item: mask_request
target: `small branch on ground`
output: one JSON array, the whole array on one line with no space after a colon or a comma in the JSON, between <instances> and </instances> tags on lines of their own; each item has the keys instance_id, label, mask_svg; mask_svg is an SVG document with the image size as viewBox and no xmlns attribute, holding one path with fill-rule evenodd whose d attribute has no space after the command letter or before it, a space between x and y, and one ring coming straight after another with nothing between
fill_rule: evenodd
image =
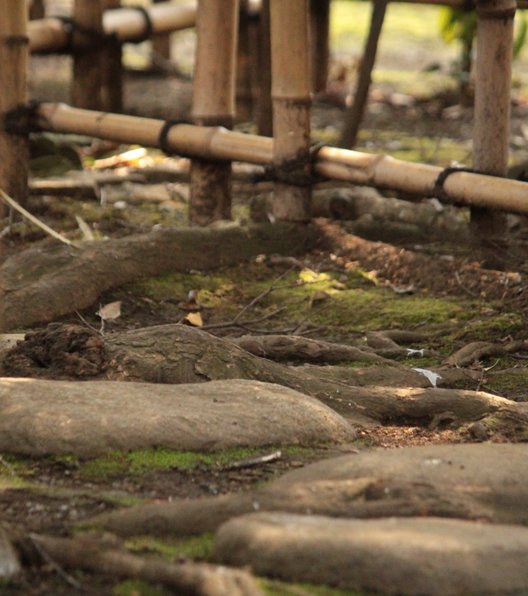
<instances>
[{"instance_id":1,"label":"small branch on ground","mask_svg":"<svg viewBox=\"0 0 528 596\"><path fill-rule=\"evenodd\" d=\"M222 470L231 470L248 468L257 466L277 461L282 457L282 451L276 451L274 452L260 456L237 461L232 462L222 466Z\"/></svg>"}]
</instances>

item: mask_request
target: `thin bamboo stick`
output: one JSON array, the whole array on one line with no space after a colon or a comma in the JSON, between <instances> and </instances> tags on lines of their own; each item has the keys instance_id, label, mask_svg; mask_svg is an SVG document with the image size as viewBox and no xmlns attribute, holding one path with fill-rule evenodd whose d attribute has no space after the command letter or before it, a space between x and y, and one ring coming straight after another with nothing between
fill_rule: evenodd
<instances>
[{"instance_id":1,"label":"thin bamboo stick","mask_svg":"<svg viewBox=\"0 0 528 596\"><path fill-rule=\"evenodd\" d=\"M170 1L146 7L152 24L153 31L160 34L187 28L195 26L197 5L193 2L174 4ZM68 42L68 33L63 23L58 19L50 17L42 20L31 21L28 28L28 33L30 40L30 48L33 53L46 52L56 52L64 49ZM118 40L122 42L133 40L141 35L145 29L145 21L143 16L135 9L123 7L119 10L106 12L103 17L103 29L106 34L115 34Z\"/></svg>"},{"instance_id":2,"label":"thin bamboo stick","mask_svg":"<svg viewBox=\"0 0 528 596\"><path fill-rule=\"evenodd\" d=\"M310 175L310 124L311 86L308 30L308 0L271 0L272 89L274 146L274 163L280 178L276 181L273 205L273 216L279 220L306 222L311 216L311 185L301 181Z\"/></svg>"},{"instance_id":3,"label":"thin bamboo stick","mask_svg":"<svg viewBox=\"0 0 528 596\"><path fill-rule=\"evenodd\" d=\"M74 41L79 47L73 56L73 78L71 92L71 98L72 104L78 107L89 109L103 109L102 91L104 83L104 73L103 66L104 48L102 43L94 43L94 39L82 32L74 30ZM92 0L88 3L84 0L75 0L74 7L74 19L80 26L102 36L103 32L102 18L105 6L103 0Z\"/></svg>"},{"instance_id":4,"label":"thin bamboo stick","mask_svg":"<svg viewBox=\"0 0 528 596\"><path fill-rule=\"evenodd\" d=\"M473 145L473 159L475 168L488 174L503 176L507 173L510 130L510 106L513 45L513 23L516 6L515 0L489 0L477 2L477 53L475 65L475 103ZM504 234L506 230L505 215L475 208L471 212L471 223L473 231L480 240L486 242L491 238Z\"/></svg>"},{"instance_id":5,"label":"thin bamboo stick","mask_svg":"<svg viewBox=\"0 0 528 596\"><path fill-rule=\"evenodd\" d=\"M339 148L324 147L318 152L314 166L315 172L328 178L366 185L393 189L422 196L434 196L435 183L439 174L444 170L440 167L403 161L388 156L363 153ZM36 122L42 129L54 132L81 134L124 143L159 147L159 135L165 121L91 111L73 108L65 104L43 103L37 108ZM264 165L272 164L273 157L273 140L265 137L234 132L221 127L214 128L183 124L172 127L167 137L167 146L176 154L221 160L240 161ZM528 215L528 183L467 172L460 172L449 175L443 186L447 201L462 205L491 208Z\"/></svg>"},{"instance_id":6,"label":"thin bamboo stick","mask_svg":"<svg viewBox=\"0 0 528 596\"><path fill-rule=\"evenodd\" d=\"M0 188L15 199L19 204L25 204L27 196L28 154L28 141L26 136L6 132L3 124L6 113L25 103L27 99L27 70L28 52L27 25L27 8L25 3L18 0L5 0L0 3L0 124L0 181ZM6 208L2 205L0 209L0 216L5 216Z\"/></svg>"},{"instance_id":7,"label":"thin bamboo stick","mask_svg":"<svg viewBox=\"0 0 528 596\"><path fill-rule=\"evenodd\" d=\"M197 46L193 90L192 118L195 123L200 125L232 127L235 113L235 71L239 8L239 0L199 0L197 27ZM189 218L190 222L199 225L207 225L213 221L221 219L231 219L231 164L217 162L195 156L191 164Z\"/></svg>"}]
</instances>

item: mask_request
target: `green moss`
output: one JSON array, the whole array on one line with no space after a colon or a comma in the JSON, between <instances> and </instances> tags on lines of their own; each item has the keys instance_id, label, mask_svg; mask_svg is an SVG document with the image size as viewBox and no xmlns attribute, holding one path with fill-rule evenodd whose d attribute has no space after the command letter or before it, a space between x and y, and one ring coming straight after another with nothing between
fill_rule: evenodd
<instances>
[{"instance_id":1,"label":"green moss","mask_svg":"<svg viewBox=\"0 0 528 596\"><path fill-rule=\"evenodd\" d=\"M80 463L80 475L86 478L104 478L126 474L143 474L149 472L174 469L183 470L190 470L199 466L211 467L224 465L239 460L254 457L260 454L267 453L275 448L271 447L267 449L257 448L234 448L212 453L177 451L165 448L137 450L128 453L117 451L96 459ZM308 454L313 451L307 448L293 447L280 448L282 452L289 455L302 454Z\"/></svg>"},{"instance_id":2,"label":"green moss","mask_svg":"<svg viewBox=\"0 0 528 596\"><path fill-rule=\"evenodd\" d=\"M467 341L496 341L501 338L511 336L517 339L526 336L526 324L524 316L520 313L514 313L508 312L495 314L484 318L480 317L468 322L460 331L454 334L455 339Z\"/></svg>"},{"instance_id":3,"label":"green moss","mask_svg":"<svg viewBox=\"0 0 528 596\"><path fill-rule=\"evenodd\" d=\"M117 584L112 588L111 595L114 596L169 596L174 593L172 591L161 586L156 586L141 580L132 579L130 580L126 580Z\"/></svg>"},{"instance_id":4,"label":"green moss","mask_svg":"<svg viewBox=\"0 0 528 596\"><path fill-rule=\"evenodd\" d=\"M361 596L364 594L356 591L344 590L321 585L301 583L289 583L264 579L259 579L260 586L267 596L297 596L301 595L320 596Z\"/></svg>"},{"instance_id":5,"label":"green moss","mask_svg":"<svg viewBox=\"0 0 528 596\"><path fill-rule=\"evenodd\" d=\"M156 554L160 555L169 560L175 560L185 558L191 559L197 561L203 561L210 560L212 557L214 542L214 534L207 533L198 536L194 536L187 538L159 539L155 539L149 536L140 536L131 538L126 541L126 546L129 550L138 552Z\"/></svg>"},{"instance_id":6,"label":"green moss","mask_svg":"<svg viewBox=\"0 0 528 596\"><path fill-rule=\"evenodd\" d=\"M357 331L396 328L410 329L422 325L440 323L458 315L462 312L462 308L456 301L448 299L436 299L419 296L395 296L393 292L377 289L352 289L337 293L328 300L305 313L313 324L317 325L338 326L344 331Z\"/></svg>"},{"instance_id":7,"label":"green moss","mask_svg":"<svg viewBox=\"0 0 528 596\"><path fill-rule=\"evenodd\" d=\"M174 273L169 275L153 278L125 286L124 290L130 292L156 300L163 300L174 299L185 300L190 290L198 291L197 300L202 306L217 306L219 300L232 294L235 289L235 283L228 277L224 277L218 274L210 274L206 276L199 274Z\"/></svg>"}]
</instances>

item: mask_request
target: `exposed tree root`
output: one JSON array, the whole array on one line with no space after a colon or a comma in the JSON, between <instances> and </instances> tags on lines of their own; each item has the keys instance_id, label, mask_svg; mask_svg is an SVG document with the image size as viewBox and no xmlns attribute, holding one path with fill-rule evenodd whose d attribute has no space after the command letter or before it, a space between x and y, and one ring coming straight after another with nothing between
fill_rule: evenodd
<instances>
[{"instance_id":1,"label":"exposed tree root","mask_svg":"<svg viewBox=\"0 0 528 596\"><path fill-rule=\"evenodd\" d=\"M188 561L181 563L168 563L164 561L142 558L101 540L86 537L71 539L33 534L31 539L42 551L58 565L68 569L80 569L92 571L114 577L137 578L156 583L161 583L174 589L179 594L198 596L256 596L262 594L254 578L246 571L202 563Z\"/></svg>"},{"instance_id":2,"label":"exposed tree root","mask_svg":"<svg viewBox=\"0 0 528 596\"><path fill-rule=\"evenodd\" d=\"M277 224L244 228L234 225L219 229L163 229L146 234L84 245L79 249L62 246L29 249L8 259L0 268L0 331L51 321L61 316L93 305L102 293L131 281L177 271L206 270L240 262L262 253L277 252L284 254L304 251L314 244L316 237L315 230L309 226Z\"/></svg>"},{"instance_id":3,"label":"exposed tree root","mask_svg":"<svg viewBox=\"0 0 528 596\"><path fill-rule=\"evenodd\" d=\"M229 341L218 338L200 330L182 325L164 325L118 333L102 340L97 334L81 327L52 325L45 331L28 334L28 339L13 349L4 360L4 370L12 376L38 376L48 378L84 378L95 377L113 380L140 381L159 383L189 383L223 379L248 379L280 384L317 398L356 424L386 423L391 424L408 424L435 427L448 424L456 426L492 416L494 430L514 439L526 440L526 430L528 426L528 404L518 403L483 392L430 388L361 387L351 385L353 374L345 380L342 369L333 375L331 367L327 374L321 374L320 367L313 371L308 367L290 367L253 355Z\"/></svg>"},{"instance_id":4,"label":"exposed tree root","mask_svg":"<svg viewBox=\"0 0 528 596\"><path fill-rule=\"evenodd\" d=\"M477 520L499 523L528 525L528 492L523 476L526 466L524 447L519 445L501 445L485 443L476 445L443 445L386 450L378 449L326 460L289 473L258 490L246 493L208 497L193 501L179 500L161 504L148 504L99 515L92 522L120 535L165 534L170 532L182 535L214 531L222 522L233 517L255 511L278 511L355 518L430 516Z\"/></svg>"},{"instance_id":5,"label":"exposed tree root","mask_svg":"<svg viewBox=\"0 0 528 596\"><path fill-rule=\"evenodd\" d=\"M516 352L528 350L528 340L519 340L513 341L503 344L487 342L472 342L466 345L447 358L445 362L448 366L456 366L460 367L469 365L482 359L496 356L500 356Z\"/></svg>"},{"instance_id":6,"label":"exposed tree root","mask_svg":"<svg viewBox=\"0 0 528 596\"><path fill-rule=\"evenodd\" d=\"M297 360L324 363L333 363L350 361L375 363L394 364L391 360L379 356L372 350L361 349L357 347L311 339L300 336L288 335L266 335L262 336L252 335L246 335L230 340L235 344L255 355L274 360Z\"/></svg>"}]
</instances>

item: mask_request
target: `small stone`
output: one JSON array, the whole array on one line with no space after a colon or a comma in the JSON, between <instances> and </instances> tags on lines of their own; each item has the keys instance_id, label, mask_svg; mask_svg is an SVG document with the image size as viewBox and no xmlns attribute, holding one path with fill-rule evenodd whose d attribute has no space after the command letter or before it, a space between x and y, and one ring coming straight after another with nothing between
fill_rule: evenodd
<instances>
[{"instance_id":1,"label":"small stone","mask_svg":"<svg viewBox=\"0 0 528 596\"><path fill-rule=\"evenodd\" d=\"M488 437L488 432L485 426L482 422L475 422L468 427L468 431L472 438L478 441L484 441L488 440L489 436Z\"/></svg>"}]
</instances>

